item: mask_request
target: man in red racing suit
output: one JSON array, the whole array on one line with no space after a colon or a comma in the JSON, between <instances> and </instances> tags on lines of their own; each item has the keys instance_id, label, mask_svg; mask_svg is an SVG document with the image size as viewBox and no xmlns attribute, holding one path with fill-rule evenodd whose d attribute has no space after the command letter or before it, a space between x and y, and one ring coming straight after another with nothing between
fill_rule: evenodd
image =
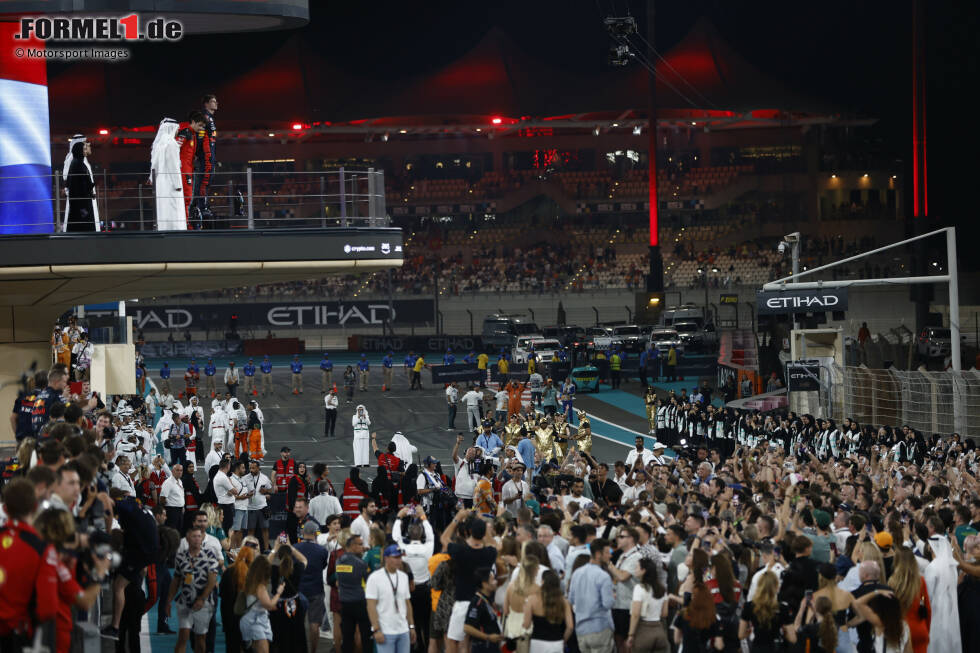
<instances>
[{"instance_id":1,"label":"man in red racing suit","mask_svg":"<svg viewBox=\"0 0 980 653\"><path fill-rule=\"evenodd\" d=\"M189 114L187 123L182 124L175 137L180 149L180 163L185 209L185 219L188 218L190 205L193 198L194 162L197 140L197 132L204 126L204 117L200 111L194 111ZM188 220L188 229L192 228Z\"/></svg>"}]
</instances>

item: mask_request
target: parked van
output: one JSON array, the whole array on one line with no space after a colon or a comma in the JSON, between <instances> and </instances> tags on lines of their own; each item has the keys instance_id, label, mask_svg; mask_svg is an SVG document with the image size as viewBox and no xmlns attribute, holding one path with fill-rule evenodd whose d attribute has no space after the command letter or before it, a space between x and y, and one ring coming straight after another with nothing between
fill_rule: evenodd
<instances>
[{"instance_id":1,"label":"parked van","mask_svg":"<svg viewBox=\"0 0 980 653\"><path fill-rule=\"evenodd\" d=\"M483 322L482 339L484 347L513 347L518 336L540 334L537 325L533 322L509 315L494 314L486 317Z\"/></svg>"}]
</instances>

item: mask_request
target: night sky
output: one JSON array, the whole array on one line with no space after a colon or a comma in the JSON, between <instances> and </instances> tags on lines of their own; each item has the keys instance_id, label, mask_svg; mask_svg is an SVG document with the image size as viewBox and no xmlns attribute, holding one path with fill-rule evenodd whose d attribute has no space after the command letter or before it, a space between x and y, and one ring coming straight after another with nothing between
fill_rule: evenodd
<instances>
[{"instance_id":1,"label":"night sky","mask_svg":"<svg viewBox=\"0 0 980 653\"><path fill-rule=\"evenodd\" d=\"M711 20L731 46L765 74L807 96L823 99L849 113L878 118L878 125L860 132L867 140L862 146L904 160L907 177L911 176L911 78L912 9L910 0L868 2L864 0L801 2L694 0L657 2L656 47L663 53L676 44L702 15ZM438 0L413 3L374 0L364 3L311 0L311 22L301 30L307 46L347 68L349 72L376 80L393 79L438 69L465 53L494 25L505 31L521 48L553 65L587 73L598 73L605 65L608 42L602 22L603 16L633 13L644 26L646 0L535 0L484 2L446 2ZM973 207L963 191L975 187L973 157L977 143L968 97L977 78L977 3L927 0L927 59L930 210L934 218L974 229ZM273 52L291 35L287 31L256 34L186 37L180 46L136 45L133 59L150 74L164 74L175 65L186 66L194 56L211 79L243 73Z\"/></svg>"}]
</instances>

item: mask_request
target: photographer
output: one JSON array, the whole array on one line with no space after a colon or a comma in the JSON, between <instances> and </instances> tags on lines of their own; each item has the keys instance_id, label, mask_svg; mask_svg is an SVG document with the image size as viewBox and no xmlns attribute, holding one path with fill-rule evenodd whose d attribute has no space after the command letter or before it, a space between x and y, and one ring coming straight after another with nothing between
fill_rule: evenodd
<instances>
[{"instance_id":1,"label":"photographer","mask_svg":"<svg viewBox=\"0 0 980 653\"><path fill-rule=\"evenodd\" d=\"M76 531L74 519L67 511L52 508L42 511L35 520L34 525L41 537L54 548L57 554L55 564L57 583L56 650L60 653L67 653L71 645L73 622L72 607L88 610L94 605L99 595L102 583L106 578L112 562L113 555L107 545L92 551L82 546L82 539Z\"/></svg>"},{"instance_id":2,"label":"photographer","mask_svg":"<svg viewBox=\"0 0 980 653\"><path fill-rule=\"evenodd\" d=\"M445 528L456 502L456 496L446 484L438 470L439 460L429 455L424 461L424 465L417 476L417 494L421 499L422 507L431 514L433 523L437 529Z\"/></svg>"},{"instance_id":3,"label":"photographer","mask_svg":"<svg viewBox=\"0 0 980 653\"><path fill-rule=\"evenodd\" d=\"M469 508L473 507L474 492L478 476L472 466L477 457L477 449L467 447L462 458L458 455L460 447L464 440L463 434L459 432L452 453L452 457L454 465L455 483L454 493L463 503L464 507Z\"/></svg>"},{"instance_id":4,"label":"photographer","mask_svg":"<svg viewBox=\"0 0 980 653\"><path fill-rule=\"evenodd\" d=\"M175 410L171 412L172 421L169 427L168 436L163 443L170 452L170 462L171 466L185 463L187 441L190 435L190 429L188 423L180 415L178 411Z\"/></svg>"}]
</instances>

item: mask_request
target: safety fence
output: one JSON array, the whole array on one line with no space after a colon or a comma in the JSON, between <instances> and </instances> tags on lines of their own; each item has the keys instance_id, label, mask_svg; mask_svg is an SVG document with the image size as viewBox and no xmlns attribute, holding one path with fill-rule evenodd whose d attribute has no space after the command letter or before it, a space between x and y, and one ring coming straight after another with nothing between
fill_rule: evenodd
<instances>
[{"instance_id":1,"label":"safety fence","mask_svg":"<svg viewBox=\"0 0 980 653\"><path fill-rule=\"evenodd\" d=\"M964 436L980 437L980 372L975 370L956 372L907 371L892 369L869 369L865 367L848 367L832 370L832 375L843 381L839 401L830 401L838 418L849 417L863 424L888 425L906 425L928 434L946 434L957 432Z\"/></svg>"}]
</instances>

